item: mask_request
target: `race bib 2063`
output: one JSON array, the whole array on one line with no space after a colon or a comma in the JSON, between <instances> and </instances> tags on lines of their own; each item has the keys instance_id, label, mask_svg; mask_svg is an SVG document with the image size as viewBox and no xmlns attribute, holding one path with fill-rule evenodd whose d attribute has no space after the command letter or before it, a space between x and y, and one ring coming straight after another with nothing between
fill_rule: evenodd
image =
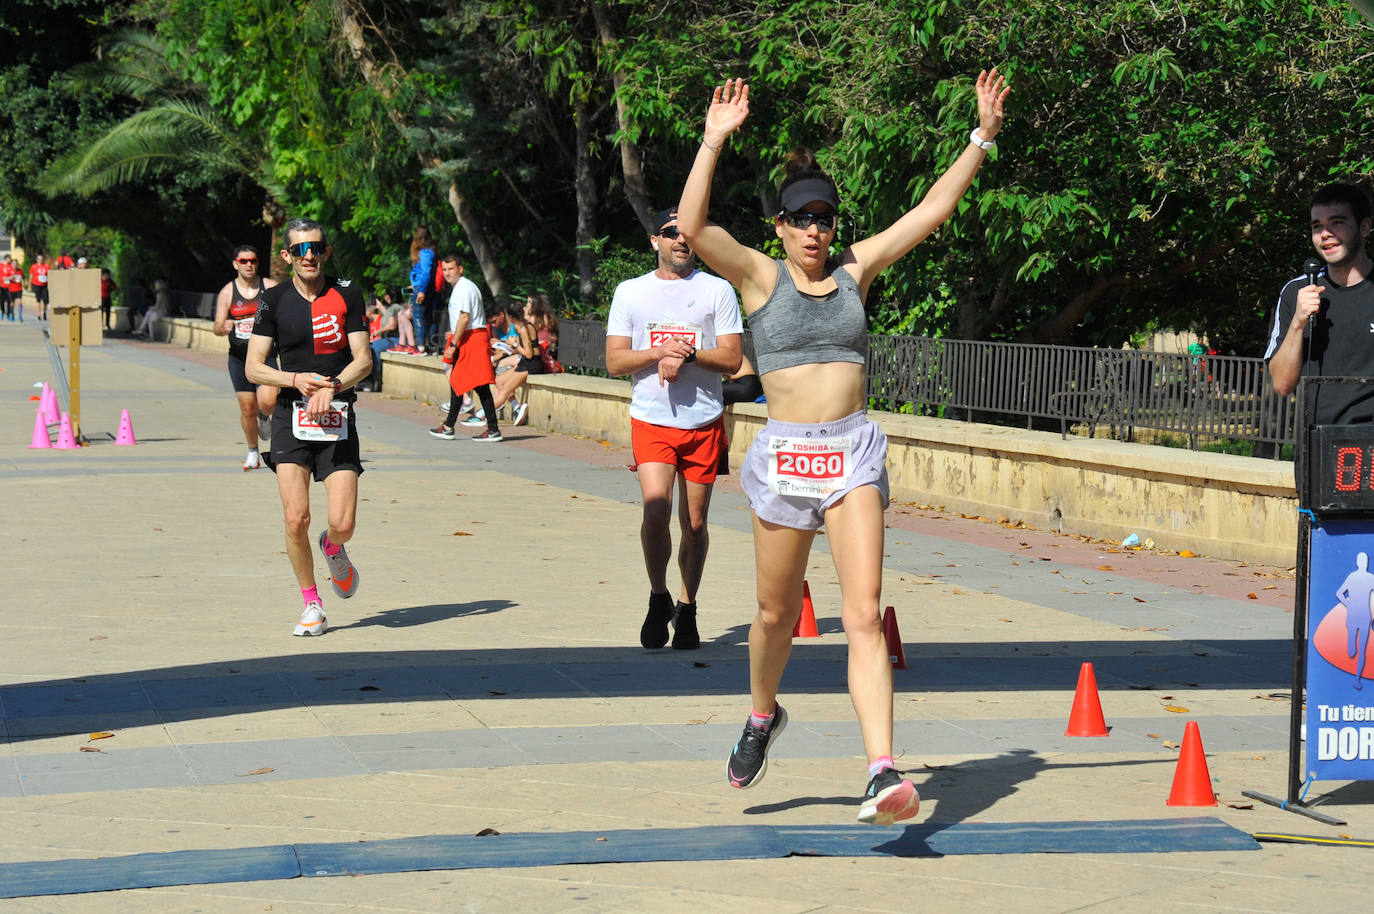
<instances>
[{"instance_id":1,"label":"race bib 2063","mask_svg":"<svg viewBox=\"0 0 1374 914\"><path fill-rule=\"evenodd\" d=\"M304 401L295 401L293 408L292 430L295 437L300 440L313 441L340 441L348 438L348 403L340 401L332 401L330 410L323 415L317 423L306 414Z\"/></svg>"}]
</instances>

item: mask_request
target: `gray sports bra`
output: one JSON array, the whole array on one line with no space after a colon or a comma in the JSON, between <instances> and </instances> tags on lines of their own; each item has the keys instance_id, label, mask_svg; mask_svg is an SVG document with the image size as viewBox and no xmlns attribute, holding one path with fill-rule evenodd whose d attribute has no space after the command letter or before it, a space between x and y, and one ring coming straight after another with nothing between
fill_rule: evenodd
<instances>
[{"instance_id":1,"label":"gray sports bra","mask_svg":"<svg viewBox=\"0 0 1374 914\"><path fill-rule=\"evenodd\" d=\"M829 362L865 363L868 345L866 318L856 282L850 273L841 267L835 268L832 274L837 284L836 292L820 300L809 298L798 291L783 260L776 260L778 277L773 291L768 300L748 318L754 346L756 368L759 375L796 365Z\"/></svg>"}]
</instances>

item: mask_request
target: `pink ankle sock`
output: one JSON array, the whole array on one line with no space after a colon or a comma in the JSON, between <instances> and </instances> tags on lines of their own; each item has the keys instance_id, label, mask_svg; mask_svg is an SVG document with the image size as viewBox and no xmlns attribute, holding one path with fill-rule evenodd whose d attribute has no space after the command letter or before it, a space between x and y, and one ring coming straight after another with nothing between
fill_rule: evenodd
<instances>
[{"instance_id":1,"label":"pink ankle sock","mask_svg":"<svg viewBox=\"0 0 1374 914\"><path fill-rule=\"evenodd\" d=\"M885 769L891 768L895 769L895 765L891 755L878 758L868 766L870 778L876 775Z\"/></svg>"},{"instance_id":2,"label":"pink ankle sock","mask_svg":"<svg viewBox=\"0 0 1374 914\"><path fill-rule=\"evenodd\" d=\"M327 556L331 557L337 555L343 547L334 543L330 540L326 531L323 540L323 550Z\"/></svg>"},{"instance_id":3,"label":"pink ankle sock","mask_svg":"<svg viewBox=\"0 0 1374 914\"><path fill-rule=\"evenodd\" d=\"M313 585L308 588L302 588L301 591L303 600L307 606L312 602L321 602L316 585Z\"/></svg>"},{"instance_id":4,"label":"pink ankle sock","mask_svg":"<svg viewBox=\"0 0 1374 914\"><path fill-rule=\"evenodd\" d=\"M771 722L775 716L775 712L764 715L760 715L757 711L751 711L749 722L758 727L767 727Z\"/></svg>"}]
</instances>

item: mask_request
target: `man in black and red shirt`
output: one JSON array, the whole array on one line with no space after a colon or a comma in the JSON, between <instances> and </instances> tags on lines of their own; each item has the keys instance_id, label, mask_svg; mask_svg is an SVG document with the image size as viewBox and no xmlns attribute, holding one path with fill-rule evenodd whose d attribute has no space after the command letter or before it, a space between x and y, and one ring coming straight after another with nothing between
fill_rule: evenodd
<instances>
[{"instance_id":1,"label":"man in black and red shirt","mask_svg":"<svg viewBox=\"0 0 1374 914\"><path fill-rule=\"evenodd\" d=\"M261 464L258 448L259 438L270 438L270 419L277 402L277 388L269 385L255 385L246 378L246 359L249 340L252 334L259 301L264 291L277 285L276 281L258 276L259 258L257 249L249 245L240 245L234 252L232 264L237 276L226 284L218 294L213 329L216 335L229 337L228 372L239 404L241 426L249 449L243 465L244 472L257 469ZM269 354L266 364L272 368L278 367L275 358Z\"/></svg>"},{"instance_id":2,"label":"man in black and red shirt","mask_svg":"<svg viewBox=\"0 0 1374 914\"><path fill-rule=\"evenodd\" d=\"M369 374L372 360L362 292L350 282L325 275L323 268L331 252L322 226L313 220L295 219L285 226L286 249L280 255L292 267L292 279L262 293L244 365L249 382L281 387L272 422L269 466L275 471L285 516L287 550L306 608L292 633L297 636L322 635L328 626L316 585L309 539L311 474L325 485L329 521L317 540L330 569L332 587L339 596L349 598L356 592L359 576L343 547L355 530L358 478L362 471L356 428L354 385ZM270 368L265 362L275 342L281 368Z\"/></svg>"}]
</instances>

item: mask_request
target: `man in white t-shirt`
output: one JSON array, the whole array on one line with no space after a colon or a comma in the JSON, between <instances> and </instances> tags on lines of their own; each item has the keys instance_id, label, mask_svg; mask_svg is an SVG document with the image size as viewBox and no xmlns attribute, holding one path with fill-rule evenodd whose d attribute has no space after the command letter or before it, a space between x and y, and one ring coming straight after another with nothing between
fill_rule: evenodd
<instances>
[{"instance_id":1,"label":"man in white t-shirt","mask_svg":"<svg viewBox=\"0 0 1374 914\"><path fill-rule=\"evenodd\" d=\"M431 435L448 440L456 439L455 426L465 394L474 390L482 404L488 428L472 440L484 442L500 442L502 438L498 427L490 385L495 381L494 370L489 356L490 336L481 294L476 285L462 276L463 268L455 255L448 255L440 262L443 276L452 286L449 305L449 317L453 343L445 349L444 360L452 362L449 380L451 390L450 405L447 418L439 427L429 430Z\"/></svg>"},{"instance_id":2,"label":"man in white t-shirt","mask_svg":"<svg viewBox=\"0 0 1374 914\"><path fill-rule=\"evenodd\" d=\"M651 650L667 645L669 622L673 625L672 646L677 649L699 648L696 597L708 548L707 516L714 480L729 469L723 421L722 375L736 373L741 363L742 324L737 296L728 281L697 271L694 252L676 229L676 209L659 212L650 242L658 257L656 270L618 285L607 321L606 366L611 376L630 375L634 386L630 410L634 458L643 499L642 544L651 591L648 612L640 632L641 645ZM665 579L672 550L670 527L675 484L681 499L679 508L681 596L675 607Z\"/></svg>"},{"instance_id":3,"label":"man in white t-shirt","mask_svg":"<svg viewBox=\"0 0 1374 914\"><path fill-rule=\"evenodd\" d=\"M471 316L484 315L482 295L478 286L464 275L464 268L455 255L448 255L441 263L441 269L446 283L450 284L452 289L448 304L448 331L457 334L460 315L465 312ZM477 326L476 322L470 324L471 328ZM482 323L486 324L483 316Z\"/></svg>"}]
</instances>

